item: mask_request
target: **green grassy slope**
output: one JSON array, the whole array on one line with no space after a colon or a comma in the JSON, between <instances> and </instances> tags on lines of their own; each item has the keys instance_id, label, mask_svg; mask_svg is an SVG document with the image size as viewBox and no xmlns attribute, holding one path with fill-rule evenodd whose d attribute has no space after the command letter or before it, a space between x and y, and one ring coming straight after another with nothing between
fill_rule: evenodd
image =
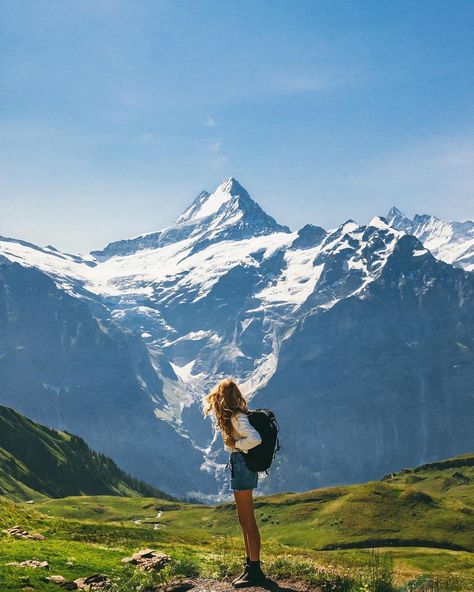
<instances>
[{"instance_id":1,"label":"green grassy slope","mask_svg":"<svg viewBox=\"0 0 474 592\"><path fill-rule=\"evenodd\" d=\"M383 480L348 486L332 487L300 493L285 493L259 497L255 500L256 512L262 533L285 545L323 550L338 548L386 546L417 546L474 551L474 453L412 470L406 470ZM209 532L222 534L235 524L235 506L231 502L214 507L177 503L165 504L161 501L142 499L132 500L103 497L75 497L41 502L36 507L43 512L60 517L105 522L129 522L140 519L143 525L158 523L169 531L184 533L195 541L206 540ZM160 510L161 517L155 517Z\"/></svg>"},{"instance_id":2,"label":"green grassy slope","mask_svg":"<svg viewBox=\"0 0 474 592\"><path fill-rule=\"evenodd\" d=\"M16 500L41 499L48 497L57 498L72 495L89 494L94 495L107 494L125 496L141 496L145 495L172 499L172 497L126 474L109 458L90 449L84 441L79 437L47 428L28 419L9 408L0 406L0 494Z\"/></svg>"},{"instance_id":3,"label":"green grassy slope","mask_svg":"<svg viewBox=\"0 0 474 592\"><path fill-rule=\"evenodd\" d=\"M435 495L439 495L448 499L456 499L470 507L474 506L474 454L465 454L438 462L422 465L415 468L407 469L385 476L384 481L390 484L400 484Z\"/></svg>"},{"instance_id":4,"label":"green grassy slope","mask_svg":"<svg viewBox=\"0 0 474 592\"><path fill-rule=\"evenodd\" d=\"M410 545L474 551L474 454L468 454L413 469L407 469L378 481L343 487L326 488L298 494L283 494L258 498L259 511L269 529L278 536L279 540L287 544L306 544L319 549L389 545Z\"/></svg>"}]
</instances>

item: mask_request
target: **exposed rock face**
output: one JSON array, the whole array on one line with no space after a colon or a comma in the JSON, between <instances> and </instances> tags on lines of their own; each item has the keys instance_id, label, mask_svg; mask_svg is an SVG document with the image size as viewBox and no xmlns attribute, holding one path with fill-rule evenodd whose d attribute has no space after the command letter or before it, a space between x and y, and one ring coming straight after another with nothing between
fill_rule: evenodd
<instances>
[{"instance_id":1,"label":"exposed rock face","mask_svg":"<svg viewBox=\"0 0 474 592\"><path fill-rule=\"evenodd\" d=\"M439 259L469 271L474 271L474 221L468 220L463 222L453 221L448 222L427 214L416 214L412 220L394 206L389 212L387 216L388 223L393 227L415 236Z\"/></svg>"},{"instance_id":2,"label":"exposed rock face","mask_svg":"<svg viewBox=\"0 0 474 592\"><path fill-rule=\"evenodd\" d=\"M44 577L45 581L56 584L61 585L65 584L68 581L61 575L53 575L45 578Z\"/></svg>"},{"instance_id":3,"label":"exposed rock face","mask_svg":"<svg viewBox=\"0 0 474 592\"><path fill-rule=\"evenodd\" d=\"M148 350L140 337L124 330L111 320L93 318L87 304L57 288L51 278L36 269L23 267L16 263L9 265L0 265L0 402L46 425L84 437L90 446L110 456L129 472L148 481L166 483L169 490L179 491L183 488L195 488L196 480L189 469L202 463L202 454L194 449L190 441L178 434L172 426L155 415L156 406L165 404L162 395L162 382L153 367ZM211 477L204 473L201 478L203 483Z\"/></svg>"},{"instance_id":4,"label":"exposed rock face","mask_svg":"<svg viewBox=\"0 0 474 592\"><path fill-rule=\"evenodd\" d=\"M429 253L414 255L415 239L406 235L391 255L380 277L357 298L345 299L324 313L312 311L281 346L278 369L266 387L253 400L254 406L270 406L280 420L282 451L264 487L284 490L290 484L301 490L321 485L362 481L383 475L392 470L468 451L474 448L472 380L474 368L474 276L435 260Z\"/></svg>"},{"instance_id":5,"label":"exposed rock face","mask_svg":"<svg viewBox=\"0 0 474 592\"><path fill-rule=\"evenodd\" d=\"M104 590L109 589L111 582L108 576L103 574L95 574L82 578L78 578L73 581L66 580L62 575L56 575L44 578L45 581L59 585L62 589L69 590L82 590L85 592L92 592L96 590Z\"/></svg>"}]
</instances>

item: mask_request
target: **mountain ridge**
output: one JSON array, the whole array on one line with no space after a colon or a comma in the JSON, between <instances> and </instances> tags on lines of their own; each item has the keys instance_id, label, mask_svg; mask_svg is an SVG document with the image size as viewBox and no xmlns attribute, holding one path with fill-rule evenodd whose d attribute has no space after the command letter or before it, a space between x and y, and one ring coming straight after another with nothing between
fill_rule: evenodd
<instances>
[{"instance_id":1,"label":"mountain ridge","mask_svg":"<svg viewBox=\"0 0 474 592\"><path fill-rule=\"evenodd\" d=\"M9 408L0 405L0 495L7 495L10 499L23 500L47 497L58 498L71 495L106 495L159 497L165 499L175 499L169 495L126 474L109 458L89 448L83 439L71 434L50 429L35 422Z\"/></svg>"},{"instance_id":2,"label":"mountain ridge","mask_svg":"<svg viewBox=\"0 0 474 592\"><path fill-rule=\"evenodd\" d=\"M470 271L474 271L474 221L468 220L463 222L453 221L447 222L428 214L416 214L412 220L397 208L393 206L387 214L387 221L393 227L415 236L432 252L434 256L446 262Z\"/></svg>"},{"instance_id":3,"label":"mountain ridge","mask_svg":"<svg viewBox=\"0 0 474 592\"><path fill-rule=\"evenodd\" d=\"M241 239L278 232L290 232L289 227L280 225L255 202L235 178L229 177L222 182L213 192L201 191L191 204L176 220L172 225L160 231L139 235L134 238L110 243L102 250L91 251L90 255L102 260L112 256L126 256L142 249L163 247L169 244L198 236L200 241L207 240L222 240L230 238Z\"/></svg>"}]
</instances>

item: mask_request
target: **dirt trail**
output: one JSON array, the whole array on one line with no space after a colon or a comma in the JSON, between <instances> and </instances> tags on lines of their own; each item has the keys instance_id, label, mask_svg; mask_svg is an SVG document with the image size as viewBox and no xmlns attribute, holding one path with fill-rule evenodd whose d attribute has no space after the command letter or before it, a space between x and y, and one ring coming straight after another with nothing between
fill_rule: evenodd
<instances>
[{"instance_id":1,"label":"dirt trail","mask_svg":"<svg viewBox=\"0 0 474 592\"><path fill-rule=\"evenodd\" d=\"M263 587L255 586L256 587L241 588L240 590L246 591L263 592L267 591L272 592L320 592L320 588L299 580L275 580L269 579L267 584ZM188 592L234 592L239 589L234 588L231 583L231 578L228 579L218 580L199 578L191 578L184 581L194 586ZM178 582L171 583L163 588L165 592L179 592Z\"/></svg>"}]
</instances>

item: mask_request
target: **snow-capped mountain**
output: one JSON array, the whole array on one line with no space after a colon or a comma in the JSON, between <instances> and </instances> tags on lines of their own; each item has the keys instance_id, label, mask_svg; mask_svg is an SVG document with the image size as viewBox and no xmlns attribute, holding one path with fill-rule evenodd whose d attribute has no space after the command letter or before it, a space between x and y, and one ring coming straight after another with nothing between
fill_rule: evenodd
<instances>
[{"instance_id":1,"label":"snow-capped mountain","mask_svg":"<svg viewBox=\"0 0 474 592\"><path fill-rule=\"evenodd\" d=\"M449 456L451 452L472 449L474 441L471 419L474 415L473 379L474 375L474 276L435 259L413 236L407 234L393 240L393 248L385 251L380 234L372 231L372 245L366 250L370 253L381 247L382 256L375 277L349 297L341 298L328 310L314 309L299 321L291 336L281 343L277 368L269 381L251 400L255 407L271 407L279 418L284 418L284 448L279 462L271 474L269 488L280 490L296 485L299 490L325 485L360 481L389 473L396 467L412 466L421 461ZM344 265L337 265L334 281L345 282ZM346 250L345 261L351 261L351 252Z\"/></svg>"},{"instance_id":2,"label":"snow-capped mountain","mask_svg":"<svg viewBox=\"0 0 474 592\"><path fill-rule=\"evenodd\" d=\"M211 193L204 191L199 194L188 208L178 218L173 225L161 231L138 236L129 240L110 243L103 251L94 251L90 254L101 260L114 256L120 255L125 256L144 249L159 248L185 240L192 241L196 250L201 249L211 242L225 239L230 240L247 238L266 235L276 232L290 232L289 227L278 225L273 218L264 212L256 202L252 200L246 190L233 178L228 178Z\"/></svg>"},{"instance_id":3,"label":"snow-capped mountain","mask_svg":"<svg viewBox=\"0 0 474 592\"><path fill-rule=\"evenodd\" d=\"M0 400L44 423L47 414L50 425L77 432L140 477L172 493L222 497L227 491L222 444L200 412L200 397L223 376L234 375L249 398L277 410L282 428L283 453L269 478L261 480L263 491L298 489L329 483L374 478L384 469L431 460L446 452L455 453L473 448L473 436L467 424L472 407L472 327L466 319L473 302L472 275L434 259L422 242L395 227L396 221L376 217L363 227L350 220L330 231L308 223L296 232L278 223L261 209L235 179L226 179L213 193L201 192L174 224L164 230L113 243L86 256L72 256L12 239L0 239L2 285L0 292L0 382L6 377L10 388L0 393ZM397 451L384 439L405 437L407 400L399 394L412 392L413 417L410 426L422 435ZM435 351L426 336L440 324L435 312L449 303L450 314L442 318L447 351ZM34 354L17 363L17 346L39 349L45 326L58 327L42 348L40 364ZM291 424L297 426L301 412L309 438L302 440L292 437ZM445 419L433 422L430 410L435 400ZM368 441L374 445L377 462L365 462ZM10 314L20 298L27 298L21 312ZM66 340L60 327L66 322L73 328ZM407 366L407 360L423 360L419 370ZM37 299L37 285L41 284L48 297ZM103 351L104 332L110 341L107 356ZM78 343L90 356L77 358ZM21 326L26 329L20 345L16 337ZM352 447L350 456L341 453L345 445ZM53 361L61 356L61 372ZM51 395L43 384L55 386ZM104 377L102 363L111 369ZM92 328L83 335L84 324ZM14 386L19 372L23 378Z\"/></svg>"},{"instance_id":4,"label":"snow-capped mountain","mask_svg":"<svg viewBox=\"0 0 474 592\"><path fill-rule=\"evenodd\" d=\"M453 221L447 222L433 216L425 214L421 215L417 214L411 220L395 207L392 207L387 216L388 223L393 227L415 236L426 246L436 258L469 271L474 271L474 222L470 220L462 222Z\"/></svg>"}]
</instances>

